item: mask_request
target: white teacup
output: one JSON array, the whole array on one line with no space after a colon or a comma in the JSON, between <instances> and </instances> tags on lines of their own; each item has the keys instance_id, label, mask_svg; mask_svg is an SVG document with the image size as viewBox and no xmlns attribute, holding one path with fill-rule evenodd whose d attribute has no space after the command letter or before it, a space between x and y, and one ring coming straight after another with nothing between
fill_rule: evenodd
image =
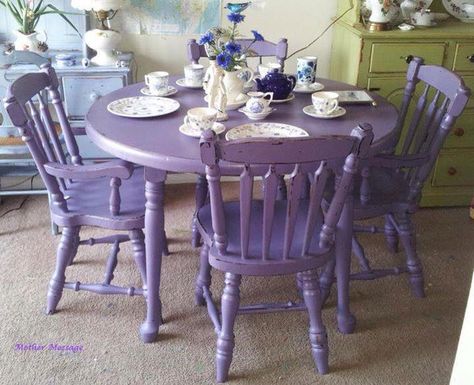
<instances>
[{"instance_id":1,"label":"white teacup","mask_svg":"<svg viewBox=\"0 0 474 385\"><path fill-rule=\"evenodd\" d=\"M207 130L212 128L214 124L217 120L218 111L214 109L205 107L199 107L188 110L187 115L184 119L184 124L196 130L203 131Z\"/></svg>"},{"instance_id":2,"label":"white teacup","mask_svg":"<svg viewBox=\"0 0 474 385\"><path fill-rule=\"evenodd\" d=\"M157 95L163 95L167 93L168 89L169 73L162 71L156 71L145 75L145 82L149 89L152 94Z\"/></svg>"},{"instance_id":3,"label":"white teacup","mask_svg":"<svg viewBox=\"0 0 474 385\"><path fill-rule=\"evenodd\" d=\"M272 70L277 69L280 73L281 69L281 65L278 63L269 63L265 64L259 64L258 67L258 72L261 78L264 78L268 73L274 71Z\"/></svg>"},{"instance_id":4,"label":"white teacup","mask_svg":"<svg viewBox=\"0 0 474 385\"><path fill-rule=\"evenodd\" d=\"M434 15L430 10L422 9L423 10L413 13L411 17L412 19L412 23L417 26L423 26L428 27L433 25L434 21Z\"/></svg>"},{"instance_id":5,"label":"white teacup","mask_svg":"<svg viewBox=\"0 0 474 385\"><path fill-rule=\"evenodd\" d=\"M204 66L199 64L191 64L184 67L185 83L186 85L191 86L200 86L202 85L205 72L204 71Z\"/></svg>"},{"instance_id":6,"label":"white teacup","mask_svg":"<svg viewBox=\"0 0 474 385\"><path fill-rule=\"evenodd\" d=\"M334 92L323 91L321 92L316 92L312 94L312 103L317 114L326 116L332 114L338 107L338 101L339 95Z\"/></svg>"}]
</instances>

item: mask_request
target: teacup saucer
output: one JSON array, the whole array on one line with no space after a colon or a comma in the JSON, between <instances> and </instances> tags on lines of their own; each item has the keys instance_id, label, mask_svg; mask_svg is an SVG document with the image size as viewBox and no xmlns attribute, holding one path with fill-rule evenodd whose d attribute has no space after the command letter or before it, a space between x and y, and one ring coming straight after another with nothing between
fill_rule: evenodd
<instances>
[{"instance_id":1,"label":"teacup saucer","mask_svg":"<svg viewBox=\"0 0 474 385\"><path fill-rule=\"evenodd\" d=\"M303 112L308 115L315 118L324 119L332 119L340 117L345 115L346 114L346 110L342 107L339 106L337 109L330 114L326 115L318 114L315 110L314 105L310 105L303 108Z\"/></svg>"},{"instance_id":2,"label":"teacup saucer","mask_svg":"<svg viewBox=\"0 0 474 385\"><path fill-rule=\"evenodd\" d=\"M176 84L182 87L194 89L199 89L203 88L203 85L191 85L187 84L185 78L181 78L176 81Z\"/></svg>"},{"instance_id":3,"label":"teacup saucer","mask_svg":"<svg viewBox=\"0 0 474 385\"><path fill-rule=\"evenodd\" d=\"M290 93L290 95L285 99L273 99L271 103L275 103L275 104L288 102L294 99L295 97L296 96L292 93Z\"/></svg>"},{"instance_id":4,"label":"teacup saucer","mask_svg":"<svg viewBox=\"0 0 474 385\"><path fill-rule=\"evenodd\" d=\"M246 103L249 99L249 96L245 95L244 94L245 97L238 101L228 101L226 107L226 111L236 110L246 104ZM207 103L209 99L207 94L204 98L204 99Z\"/></svg>"},{"instance_id":5,"label":"teacup saucer","mask_svg":"<svg viewBox=\"0 0 474 385\"><path fill-rule=\"evenodd\" d=\"M168 86L168 89L166 93L160 94L155 94L150 91L149 87L146 86L140 90L141 93L147 96L158 96L165 97L173 95L177 93L178 91L175 87L171 86Z\"/></svg>"},{"instance_id":6,"label":"teacup saucer","mask_svg":"<svg viewBox=\"0 0 474 385\"><path fill-rule=\"evenodd\" d=\"M299 85L297 84L294 89L293 92L300 93L312 93L323 90L325 88L323 84L315 82L314 83L307 85Z\"/></svg>"},{"instance_id":7,"label":"teacup saucer","mask_svg":"<svg viewBox=\"0 0 474 385\"><path fill-rule=\"evenodd\" d=\"M190 126L184 124L179 127L179 131L183 134L194 138L200 138L202 133L199 129L195 129ZM225 131L225 127L223 123L216 122L213 126L212 130L218 135Z\"/></svg>"},{"instance_id":8,"label":"teacup saucer","mask_svg":"<svg viewBox=\"0 0 474 385\"><path fill-rule=\"evenodd\" d=\"M275 109L270 107L259 113L255 113L250 111L245 107L243 107L238 110L238 111L243 113L251 120L262 120L272 113Z\"/></svg>"}]
</instances>

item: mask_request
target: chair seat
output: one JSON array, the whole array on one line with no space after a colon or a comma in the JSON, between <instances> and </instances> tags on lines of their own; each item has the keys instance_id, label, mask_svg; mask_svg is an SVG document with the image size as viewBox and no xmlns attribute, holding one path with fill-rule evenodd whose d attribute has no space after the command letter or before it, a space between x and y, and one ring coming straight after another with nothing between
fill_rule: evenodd
<instances>
[{"instance_id":1,"label":"chair seat","mask_svg":"<svg viewBox=\"0 0 474 385\"><path fill-rule=\"evenodd\" d=\"M353 192L354 200L354 219L359 220L381 215L392 212L403 211L411 211L417 208L413 203L408 203L409 185L403 174L393 169L376 167L370 169L369 183L370 189L370 200L366 203L362 203L360 195L360 189L362 178L360 175L355 179Z\"/></svg>"},{"instance_id":2,"label":"chair seat","mask_svg":"<svg viewBox=\"0 0 474 385\"><path fill-rule=\"evenodd\" d=\"M250 235L248 256L245 260L241 258L240 233L240 202L226 202L224 206L226 231L228 238L228 245L225 255L219 255L216 248L212 246L213 235L210 204L200 209L197 215L198 227L205 242L210 245L209 260L211 266L220 270L236 274L265 276L266 275L276 275L289 274L318 268L325 264L329 257L329 251L319 248L319 231L315 231L307 257L301 257L302 247L308 209L308 200L301 200L295 228L295 234L288 259L283 259L283 247L285 222L287 205L285 201L277 201L275 205L275 213L272 230L272 241L270 245L269 258L262 261L262 235L263 201L253 201L251 212ZM320 225L315 227L320 230Z\"/></svg>"},{"instance_id":3,"label":"chair seat","mask_svg":"<svg viewBox=\"0 0 474 385\"><path fill-rule=\"evenodd\" d=\"M120 212L118 216L114 216L110 213L109 204L109 198L111 189L110 185L110 178L107 177L90 180L73 181L69 186L65 194L67 201L68 213L64 213L57 209L53 211L54 222L60 226L83 225L88 225L102 227L117 230L130 230L130 228L144 228L144 222L145 201L144 178L144 171L143 167L138 167L134 171L132 176L126 180L122 180L122 184L120 188L120 195L122 199L120 207Z\"/></svg>"}]
</instances>

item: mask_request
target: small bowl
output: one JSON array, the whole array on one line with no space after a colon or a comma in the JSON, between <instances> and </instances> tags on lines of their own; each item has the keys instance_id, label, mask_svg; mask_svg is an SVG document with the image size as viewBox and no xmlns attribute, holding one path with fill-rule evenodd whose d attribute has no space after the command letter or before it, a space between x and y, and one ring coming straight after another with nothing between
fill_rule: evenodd
<instances>
[{"instance_id":1,"label":"small bowl","mask_svg":"<svg viewBox=\"0 0 474 385\"><path fill-rule=\"evenodd\" d=\"M243 113L251 120L262 120L264 119L276 109L270 107L266 109L260 113L254 113L250 111L245 107L243 107L238 110L238 111Z\"/></svg>"}]
</instances>

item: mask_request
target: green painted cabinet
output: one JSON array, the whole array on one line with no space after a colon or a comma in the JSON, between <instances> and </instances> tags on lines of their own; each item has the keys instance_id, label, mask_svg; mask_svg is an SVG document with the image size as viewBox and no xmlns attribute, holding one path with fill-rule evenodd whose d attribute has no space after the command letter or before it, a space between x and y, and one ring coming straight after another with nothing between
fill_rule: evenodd
<instances>
[{"instance_id":1,"label":"green painted cabinet","mask_svg":"<svg viewBox=\"0 0 474 385\"><path fill-rule=\"evenodd\" d=\"M417 29L406 32L395 30L379 32L368 32L359 21L358 10L361 1L354 0L356 7L335 25L331 61L331 78L353 84L379 93L397 106L400 106L406 81L407 58L411 56L419 56L424 58L426 63L442 65L455 71L462 76L469 87L474 90L474 64L471 58L474 54L474 25L463 23L451 18L435 27L427 29ZM474 98L471 98L465 113L460 117L447 140L434 168L432 175L423 192L422 206L468 206L474 193ZM351 0L339 0L338 12L341 13L348 9Z\"/></svg>"}]
</instances>

